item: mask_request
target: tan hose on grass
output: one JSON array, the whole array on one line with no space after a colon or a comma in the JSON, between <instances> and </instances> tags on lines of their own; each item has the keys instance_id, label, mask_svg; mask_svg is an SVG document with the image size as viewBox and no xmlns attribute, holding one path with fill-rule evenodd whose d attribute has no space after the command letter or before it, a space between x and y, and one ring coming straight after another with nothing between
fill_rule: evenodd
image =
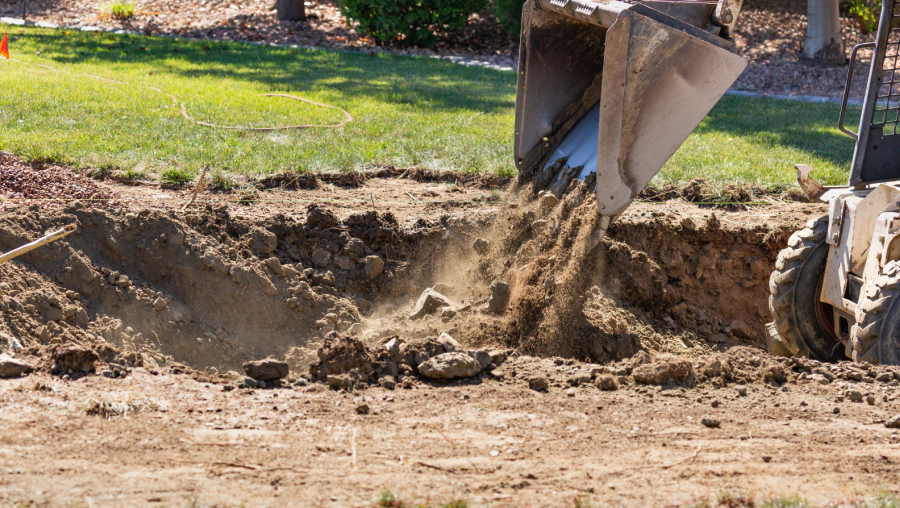
<instances>
[{"instance_id":1,"label":"tan hose on grass","mask_svg":"<svg viewBox=\"0 0 900 508\"><path fill-rule=\"evenodd\" d=\"M15 258L42 246L60 239L70 234L76 230L76 224L71 224L59 230L49 233L43 237L33 242L27 244L1 255L0 256L0 264Z\"/></svg>"}]
</instances>

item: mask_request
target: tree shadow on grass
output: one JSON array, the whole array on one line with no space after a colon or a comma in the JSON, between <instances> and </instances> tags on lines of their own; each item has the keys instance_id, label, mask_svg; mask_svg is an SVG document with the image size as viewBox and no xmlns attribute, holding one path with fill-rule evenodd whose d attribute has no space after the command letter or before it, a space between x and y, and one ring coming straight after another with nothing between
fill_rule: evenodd
<instances>
[{"instance_id":1,"label":"tree shadow on grass","mask_svg":"<svg viewBox=\"0 0 900 508\"><path fill-rule=\"evenodd\" d=\"M813 154L838 166L849 168L854 150L854 140L837 130L839 110L838 105L807 103L787 100L726 96L712 110L696 132L701 133L721 132L745 138L764 146L787 146ZM859 117L859 108L848 108L848 124Z\"/></svg>"},{"instance_id":2,"label":"tree shadow on grass","mask_svg":"<svg viewBox=\"0 0 900 508\"><path fill-rule=\"evenodd\" d=\"M274 92L292 90L331 91L348 96L364 96L387 103L408 105L427 110L467 110L485 113L503 113L514 107L515 73L459 65L434 59L320 49L297 49L228 42L204 41L98 33L75 33L58 30L28 30L24 36L41 49L41 58L50 59L59 64L140 64L170 75L185 77L212 77L258 84Z\"/></svg>"}]
</instances>

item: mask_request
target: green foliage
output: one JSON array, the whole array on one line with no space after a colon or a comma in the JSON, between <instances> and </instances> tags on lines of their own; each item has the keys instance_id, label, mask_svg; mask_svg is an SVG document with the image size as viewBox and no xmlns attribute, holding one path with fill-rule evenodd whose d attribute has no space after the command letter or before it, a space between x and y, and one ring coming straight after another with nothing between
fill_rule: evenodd
<instances>
[{"instance_id":1,"label":"green foliage","mask_svg":"<svg viewBox=\"0 0 900 508\"><path fill-rule=\"evenodd\" d=\"M524 4L524 0L492 0L492 6L491 11L497 18L501 24L507 31L511 35L518 38L520 33L521 27L522 10Z\"/></svg>"},{"instance_id":2,"label":"green foliage","mask_svg":"<svg viewBox=\"0 0 900 508\"><path fill-rule=\"evenodd\" d=\"M236 184L233 178L223 172L216 172L211 175L207 188L214 191L219 191L226 192L230 191L236 187Z\"/></svg>"},{"instance_id":3,"label":"green foliage","mask_svg":"<svg viewBox=\"0 0 900 508\"><path fill-rule=\"evenodd\" d=\"M848 11L851 16L855 16L858 19L861 33L866 34L874 31L877 29L881 8L881 0L848 0Z\"/></svg>"},{"instance_id":4,"label":"green foliage","mask_svg":"<svg viewBox=\"0 0 900 508\"><path fill-rule=\"evenodd\" d=\"M398 42L405 45L429 46L435 43L437 32L457 29L463 26L471 14L479 11L485 6L485 0L339 0L339 7L344 16L358 22L361 30L381 43Z\"/></svg>"},{"instance_id":5,"label":"green foliage","mask_svg":"<svg viewBox=\"0 0 900 508\"><path fill-rule=\"evenodd\" d=\"M163 171L160 176L162 182L175 186L184 186L191 182L192 178L188 172L182 169L172 168Z\"/></svg>"},{"instance_id":6,"label":"green foliage","mask_svg":"<svg viewBox=\"0 0 900 508\"><path fill-rule=\"evenodd\" d=\"M111 3L109 7L111 17L115 19L124 20L130 19L134 17L136 7L134 2L123 2L117 1Z\"/></svg>"}]
</instances>

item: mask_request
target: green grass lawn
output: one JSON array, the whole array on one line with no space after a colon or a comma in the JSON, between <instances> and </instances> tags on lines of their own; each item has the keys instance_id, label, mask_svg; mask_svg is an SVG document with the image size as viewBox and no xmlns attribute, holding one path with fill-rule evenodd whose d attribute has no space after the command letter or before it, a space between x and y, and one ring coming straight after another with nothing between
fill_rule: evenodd
<instances>
[{"instance_id":1,"label":"green grass lawn","mask_svg":"<svg viewBox=\"0 0 900 508\"><path fill-rule=\"evenodd\" d=\"M214 171L252 176L283 171L345 171L385 165L506 174L513 174L512 155L515 73L458 65L433 59L269 47L243 44L1 26L0 30L10 31L12 56L28 64L0 60L0 148L26 158L54 161L81 168L108 169L127 176L194 176L205 165ZM653 184L682 183L702 175L714 185L743 182L773 188L793 185L793 164L803 162L821 169L817 176L827 184L844 183L854 143L836 130L837 106L726 97L661 172ZM209 129L186 122L168 97L149 90L156 86L187 104L192 116L206 122L255 126L337 122L342 114L282 99L260 98L260 93L290 93L345 108L355 120L344 128L262 133ZM129 83L126 87L78 75L96 75ZM56 72L33 65L47 64L64 72Z\"/></svg>"}]
</instances>

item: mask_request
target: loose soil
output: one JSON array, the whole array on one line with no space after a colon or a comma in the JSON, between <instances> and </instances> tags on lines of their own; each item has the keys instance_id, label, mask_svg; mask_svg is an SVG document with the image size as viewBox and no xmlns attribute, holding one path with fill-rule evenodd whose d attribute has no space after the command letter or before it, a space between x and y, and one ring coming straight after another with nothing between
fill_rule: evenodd
<instances>
[{"instance_id":1,"label":"loose soil","mask_svg":"<svg viewBox=\"0 0 900 508\"><path fill-rule=\"evenodd\" d=\"M497 193L500 182L445 180L418 172L389 172L342 183L324 178L301 189L271 183L249 194L203 192L184 212L191 190L74 179L100 197L74 200L50 194L31 201L1 187L0 250L5 251L67 224L77 223L77 233L0 266L0 349L37 369L26 377L0 380L0 505L129 505L368 506L386 489L407 502L464 500L475 506L573 506L576 500L637 506L669 505L711 498L726 489L759 496L802 494L817 503L861 498L898 487L893 471L900 456L897 433L883 424L896 414L900 369L770 358L763 350L768 279L775 257L793 231L825 211L822 205L779 201L735 210L706 208L679 200L637 202L614 224L605 240L590 254L583 248L593 215L593 195L578 187L553 207L541 207L527 186ZM414 367L446 331L467 349L492 351L492 363L482 374L457 381L427 380ZM288 363L292 373L278 387L251 390L243 380L241 363L270 356ZM413 305L427 287L456 302L456 312L409 318ZM382 388L393 336L404 346L396 389ZM24 185L60 170L3 158L0 167L17 167ZM492 283L508 283L511 301L504 312L487 312ZM338 391L319 378L346 372L354 382ZM344 367L335 357L359 355ZM327 352L316 353L330 332Z\"/></svg>"}]
</instances>

